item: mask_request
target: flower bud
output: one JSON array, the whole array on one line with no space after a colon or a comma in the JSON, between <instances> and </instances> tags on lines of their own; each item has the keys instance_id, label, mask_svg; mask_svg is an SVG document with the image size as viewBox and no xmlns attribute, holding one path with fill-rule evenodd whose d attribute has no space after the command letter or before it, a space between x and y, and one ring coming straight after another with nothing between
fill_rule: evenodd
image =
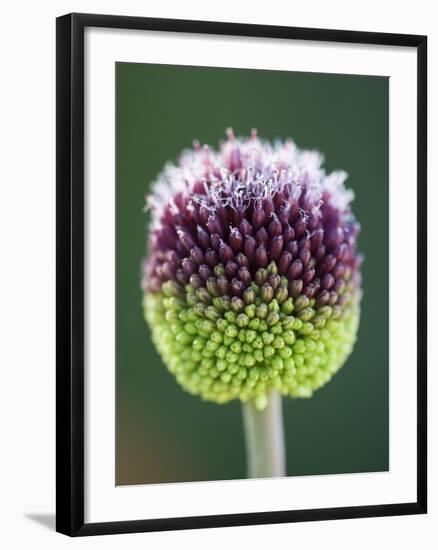
<instances>
[{"instance_id":1,"label":"flower bud","mask_svg":"<svg viewBox=\"0 0 438 550\"><path fill-rule=\"evenodd\" d=\"M243 293L243 300L245 303L246 304L251 304L255 303L256 299L256 296L254 290L251 288L246 288Z\"/></svg>"},{"instance_id":2,"label":"flower bud","mask_svg":"<svg viewBox=\"0 0 438 550\"><path fill-rule=\"evenodd\" d=\"M255 259L256 265L257 265L261 267L266 267L268 263L268 258L265 247L263 245L259 245L255 251Z\"/></svg>"},{"instance_id":3,"label":"flower bud","mask_svg":"<svg viewBox=\"0 0 438 550\"><path fill-rule=\"evenodd\" d=\"M148 255L143 265L142 283L144 314L152 332L153 340L164 362L185 390L221 404L236 399L253 399L259 408L265 407L267 391L274 389L292 397L309 397L344 364L355 342L362 294L360 270L363 257L355 251L360 228L350 208L351 194L344 185L345 174L341 172L326 175L318 155L310 155L287 142L274 147L253 135L241 141L230 129L218 152L197 146L182 155L178 165L165 169L150 197L152 229L149 234Z\"/></svg>"},{"instance_id":4,"label":"flower bud","mask_svg":"<svg viewBox=\"0 0 438 550\"><path fill-rule=\"evenodd\" d=\"M260 287L266 282L268 277L268 273L266 269L262 268L261 268L257 270L255 274L255 281Z\"/></svg>"},{"instance_id":5,"label":"flower bud","mask_svg":"<svg viewBox=\"0 0 438 550\"><path fill-rule=\"evenodd\" d=\"M241 251L243 247L244 239L242 235L237 228L232 228L230 232L229 241L230 245L233 250L233 251L237 253Z\"/></svg>"},{"instance_id":6,"label":"flower bud","mask_svg":"<svg viewBox=\"0 0 438 550\"><path fill-rule=\"evenodd\" d=\"M268 242L268 234L265 228L263 227L261 227L256 233L255 237L258 244L261 245L261 244L266 245Z\"/></svg>"},{"instance_id":7,"label":"flower bud","mask_svg":"<svg viewBox=\"0 0 438 550\"><path fill-rule=\"evenodd\" d=\"M274 296L274 292L273 288L268 284L270 283L266 283L262 286L261 291L261 298L263 302L268 303L272 300Z\"/></svg>"},{"instance_id":8,"label":"flower bud","mask_svg":"<svg viewBox=\"0 0 438 550\"><path fill-rule=\"evenodd\" d=\"M288 277L290 280L294 280L298 278L301 274L303 269L303 265L301 261L301 260L298 259L293 262L292 263L288 271Z\"/></svg>"}]
</instances>

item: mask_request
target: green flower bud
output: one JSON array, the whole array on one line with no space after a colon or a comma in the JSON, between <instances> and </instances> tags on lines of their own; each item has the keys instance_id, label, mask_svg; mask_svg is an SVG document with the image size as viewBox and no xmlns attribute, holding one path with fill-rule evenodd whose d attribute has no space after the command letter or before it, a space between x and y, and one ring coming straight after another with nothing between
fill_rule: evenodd
<instances>
[{"instance_id":1,"label":"green flower bud","mask_svg":"<svg viewBox=\"0 0 438 550\"><path fill-rule=\"evenodd\" d=\"M217 264L214 268L214 270L213 270L216 277L224 276L225 274L225 269L223 265L224 264Z\"/></svg>"},{"instance_id":2,"label":"green flower bud","mask_svg":"<svg viewBox=\"0 0 438 550\"><path fill-rule=\"evenodd\" d=\"M276 275L278 273L278 269L276 264L273 260L268 266L267 269L268 274L272 274Z\"/></svg>"},{"instance_id":3,"label":"green flower bud","mask_svg":"<svg viewBox=\"0 0 438 550\"><path fill-rule=\"evenodd\" d=\"M281 306L281 311L286 315L290 315L294 310L294 306L292 298L289 298L283 302Z\"/></svg>"},{"instance_id":4,"label":"green flower bud","mask_svg":"<svg viewBox=\"0 0 438 550\"><path fill-rule=\"evenodd\" d=\"M246 289L243 294L243 300L245 304L251 304L255 303L256 298L256 294L254 290L250 287Z\"/></svg>"},{"instance_id":5,"label":"green flower bud","mask_svg":"<svg viewBox=\"0 0 438 550\"><path fill-rule=\"evenodd\" d=\"M212 300L212 299L208 291L203 287L196 289L196 295L198 299L199 299L206 304L211 304Z\"/></svg>"},{"instance_id":6,"label":"green flower bud","mask_svg":"<svg viewBox=\"0 0 438 550\"><path fill-rule=\"evenodd\" d=\"M205 310L205 316L209 319L214 321L218 320L221 316L220 312L213 306L208 306Z\"/></svg>"},{"instance_id":7,"label":"green flower bud","mask_svg":"<svg viewBox=\"0 0 438 550\"><path fill-rule=\"evenodd\" d=\"M277 324L279 322L280 318L279 314L276 312L270 312L266 320L267 324L272 327L272 326Z\"/></svg>"},{"instance_id":8,"label":"green flower bud","mask_svg":"<svg viewBox=\"0 0 438 550\"><path fill-rule=\"evenodd\" d=\"M244 310L247 316L251 319L255 317L255 314L256 308L255 304L250 304L245 307Z\"/></svg>"},{"instance_id":9,"label":"green flower bud","mask_svg":"<svg viewBox=\"0 0 438 550\"><path fill-rule=\"evenodd\" d=\"M294 305L296 311L299 311L307 307L308 306L310 301L308 297L304 295L300 295L295 301Z\"/></svg>"},{"instance_id":10,"label":"green flower bud","mask_svg":"<svg viewBox=\"0 0 438 550\"><path fill-rule=\"evenodd\" d=\"M244 308L245 304L242 299L239 298L235 296L231 300L231 307L232 311L237 312L241 312Z\"/></svg>"},{"instance_id":11,"label":"green flower bud","mask_svg":"<svg viewBox=\"0 0 438 550\"><path fill-rule=\"evenodd\" d=\"M266 283L262 286L261 291L261 299L266 303L270 303L274 296L274 291L272 287L267 283Z\"/></svg>"},{"instance_id":12,"label":"green flower bud","mask_svg":"<svg viewBox=\"0 0 438 550\"><path fill-rule=\"evenodd\" d=\"M255 312L256 316L260 319L264 319L267 317L268 313L268 307L265 303L261 303L261 304L257 306Z\"/></svg>"},{"instance_id":13,"label":"green flower bud","mask_svg":"<svg viewBox=\"0 0 438 550\"><path fill-rule=\"evenodd\" d=\"M298 318L303 321L309 321L315 315L315 311L310 307L306 307L306 308L300 310L298 314Z\"/></svg>"},{"instance_id":14,"label":"green flower bud","mask_svg":"<svg viewBox=\"0 0 438 550\"><path fill-rule=\"evenodd\" d=\"M236 319L236 323L238 327L242 328L246 327L249 323L249 319L247 315L243 313L241 314L239 314Z\"/></svg>"}]
</instances>

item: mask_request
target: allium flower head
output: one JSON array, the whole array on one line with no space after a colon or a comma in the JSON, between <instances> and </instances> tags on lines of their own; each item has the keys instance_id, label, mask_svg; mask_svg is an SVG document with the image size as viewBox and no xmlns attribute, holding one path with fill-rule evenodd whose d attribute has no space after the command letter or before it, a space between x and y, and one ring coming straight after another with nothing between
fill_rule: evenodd
<instances>
[{"instance_id":1,"label":"allium flower head","mask_svg":"<svg viewBox=\"0 0 438 550\"><path fill-rule=\"evenodd\" d=\"M355 252L359 227L349 207L354 194L344 186L346 172L324 173L322 155L316 151L299 150L291 140L271 144L258 138L255 130L249 138L237 139L230 129L217 152L196 142L192 150L183 152L177 164L168 164L158 178L147 201L151 212L151 225L142 286L144 293L144 311L154 342L166 365L184 389L205 399L221 403L236 399L253 399L263 409L267 390L277 388L284 396L307 397L331 379L351 353L356 337L359 319L361 257Z\"/></svg>"}]
</instances>

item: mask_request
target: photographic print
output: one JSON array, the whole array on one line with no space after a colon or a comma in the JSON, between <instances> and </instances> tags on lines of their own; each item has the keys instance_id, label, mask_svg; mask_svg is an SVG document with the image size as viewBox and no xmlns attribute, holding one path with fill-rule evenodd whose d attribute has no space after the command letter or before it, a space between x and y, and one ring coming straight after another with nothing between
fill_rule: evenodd
<instances>
[{"instance_id":1,"label":"photographic print","mask_svg":"<svg viewBox=\"0 0 438 550\"><path fill-rule=\"evenodd\" d=\"M117 62L115 68L116 113L116 486L389 471L388 323L389 319L389 138L388 134L389 78L377 76L218 68Z\"/></svg>"},{"instance_id":2,"label":"photographic print","mask_svg":"<svg viewBox=\"0 0 438 550\"><path fill-rule=\"evenodd\" d=\"M426 396L426 290L427 40L426 36L104 15L70 14L57 18L57 532L77 536L415 514L427 512Z\"/></svg>"}]
</instances>

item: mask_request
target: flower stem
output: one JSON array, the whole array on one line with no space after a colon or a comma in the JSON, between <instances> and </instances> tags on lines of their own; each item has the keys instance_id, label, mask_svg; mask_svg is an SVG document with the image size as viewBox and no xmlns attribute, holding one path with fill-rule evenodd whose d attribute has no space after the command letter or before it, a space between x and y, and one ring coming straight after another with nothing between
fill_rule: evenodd
<instances>
[{"instance_id":1,"label":"flower stem","mask_svg":"<svg viewBox=\"0 0 438 550\"><path fill-rule=\"evenodd\" d=\"M243 419L246 445L248 472L248 477L257 478L282 477L286 475L285 460L285 449L283 428L282 399L279 392L273 390L268 393L266 405L261 411L253 400L243 403Z\"/></svg>"}]
</instances>

